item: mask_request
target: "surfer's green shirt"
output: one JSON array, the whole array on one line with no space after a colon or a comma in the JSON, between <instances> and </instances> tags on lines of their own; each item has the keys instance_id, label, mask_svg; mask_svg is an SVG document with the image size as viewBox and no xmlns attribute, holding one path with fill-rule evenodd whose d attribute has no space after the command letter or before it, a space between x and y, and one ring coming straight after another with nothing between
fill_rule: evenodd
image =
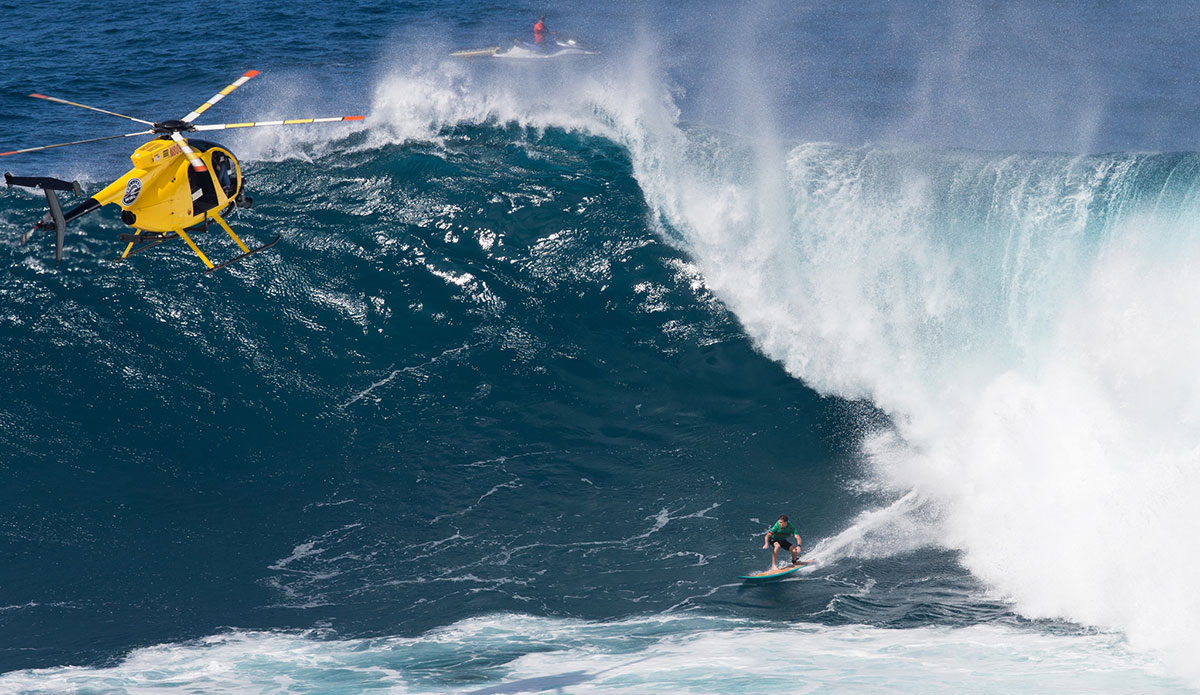
<instances>
[{"instance_id":1,"label":"surfer's green shirt","mask_svg":"<svg viewBox=\"0 0 1200 695\"><path fill-rule=\"evenodd\" d=\"M774 537L779 537L786 538L793 537L797 535L795 528L788 522L787 527L781 527L779 522L777 521L770 529L769 533Z\"/></svg>"}]
</instances>

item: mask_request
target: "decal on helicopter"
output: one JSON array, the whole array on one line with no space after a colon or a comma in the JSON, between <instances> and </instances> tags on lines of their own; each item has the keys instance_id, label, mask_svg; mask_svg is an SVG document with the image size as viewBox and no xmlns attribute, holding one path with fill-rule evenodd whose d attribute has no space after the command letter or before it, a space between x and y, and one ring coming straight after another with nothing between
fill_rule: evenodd
<instances>
[{"instance_id":1,"label":"decal on helicopter","mask_svg":"<svg viewBox=\"0 0 1200 695\"><path fill-rule=\"evenodd\" d=\"M152 135L159 136L137 148L130 157L134 168L93 196L64 214L55 191L70 191L83 196L80 184L46 177L18 177L5 173L6 185L39 188L45 193L49 212L20 240L23 245L35 231L54 228L56 232L56 260L61 261L66 223L108 204L119 204L121 221L134 229L134 234L119 234L119 239L127 244L118 261L167 241L181 237L206 267L206 274L273 246L282 238L278 233L270 242L250 249L222 217L236 207L249 208L253 201L244 191L240 163L227 148L212 142L185 138L182 133L250 127L360 121L364 116L313 118L228 124L196 125L194 119L260 72L251 69L182 119L154 122L36 93L32 97L120 117L150 126L144 131L3 152L0 157L119 138ZM187 233L207 229L210 221L215 221L243 252L221 263L213 263Z\"/></svg>"},{"instance_id":2,"label":"decal on helicopter","mask_svg":"<svg viewBox=\"0 0 1200 695\"><path fill-rule=\"evenodd\" d=\"M136 200L142 189L142 183L140 179L134 178L129 180L122 200L122 204L127 207L133 204Z\"/></svg>"}]
</instances>

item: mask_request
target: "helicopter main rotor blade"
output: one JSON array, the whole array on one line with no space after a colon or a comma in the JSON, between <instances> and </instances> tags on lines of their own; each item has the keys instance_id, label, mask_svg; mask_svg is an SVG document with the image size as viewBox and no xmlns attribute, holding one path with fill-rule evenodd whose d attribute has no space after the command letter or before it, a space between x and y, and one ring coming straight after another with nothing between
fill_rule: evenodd
<instances>
[{"instance_id":1,"label":"helicopter main rotor blade","mask_svg":"<svg viewBox=\"0 0 1200 695\"><path fill-rule=\"evenodd\" d=\"M172 139L180 145L181 149L195 171L201 173L207 172L207 168L203 161L199 156L187 143L186 139L178 132L172 132L170 135Z\"/></svg>"},{"instance_id":2,"label":"helicopter main rotor blade","mask_svg":"<svg viewBox=\"0 0 1200 695\"><path fill-rule=\"evenodd\" d=\"M148 125L154 125L152 122L137 118L114 112L66 100L37 93L28 94L30 97L42 99L57 103L68 105L119 117L134 121Z\"/></svg>"},{"instance_id":3,"label":"helicopter main rotor blade","mask_svg":"<svg viewBox=\"0 0 1200 695\"><path fill-rule=\"evenodd\" d=\"M364 115L353 116L318 118L296 119L273 121L266 121L204 125L195 126L194 131L200 131L269 126L327 123L364 120Z\"/></svg>"},{"instance_id":4,"label":"helicopter main rotor blade","mask_svg":"<svg viewBox=\"0 0 1200 695\"><path fill-rule=\"evenodd\" d=\"M113 139L153 134L156 131L148 130L147 131L82 140L37 147L29 148L6 152L0 152L0 156L6 156L67 146L101 141Z\"/></svg>"},{"instance_id":5,"label":"helicopter main rotor blade","mask_svg":"<svg viewBox=\"0 0 1200 695\"><path fill-rule=\"evenodd\" d=\"M195 110L190 113L181 120L186 123L191 123L205 111L213 105L217 103L230 93L247 82L250 79L260 74L258 70L249 70L231 84L227 86Z\"/></svg>"}]
</instances>

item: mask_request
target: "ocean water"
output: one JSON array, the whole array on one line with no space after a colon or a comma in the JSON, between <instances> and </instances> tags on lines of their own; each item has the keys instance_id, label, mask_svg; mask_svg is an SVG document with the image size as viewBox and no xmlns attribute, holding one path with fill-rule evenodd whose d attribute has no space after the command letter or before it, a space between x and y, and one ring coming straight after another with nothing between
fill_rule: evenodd
<instances>
[{"instance_id":1,"label":"ocean water","mask_svg":"<svg viewBox=\"0 0 1200 695\"><path fill-rule=\"evenodd\" d=\"M890 4L562 3L338 3L49 6L0 2L0 151L137 130L121 119L25 97L35 91L151 120L181 117L249 68L263 72L202 116L200 123L365 114L362 123L215 132L240 159L256 206L231 220L242 235L278 246L208 277L187 249L167 244L119 265L119 218L107 209L71 224L61 265L46 234L17 244L45 206L39 193L13 188L0 196L0 693L993 692L997 693L1194 692L1200 685L1200 563L1194 558L1200 489L1199 307L1200 119L1194 80L1200 12L1186 4ZM125 171L133 138L3 158L4 171L77 180L90 194ZM552 28L586 41L597 54L539 61L452 60L447 53L522 37L542 12ZM813 565L775 585L745 586L736 577L769 563L760 538L778 513L790 514ZM198 241L218 259L234 252L215 234Z\"/></svg>"}]
</instances>

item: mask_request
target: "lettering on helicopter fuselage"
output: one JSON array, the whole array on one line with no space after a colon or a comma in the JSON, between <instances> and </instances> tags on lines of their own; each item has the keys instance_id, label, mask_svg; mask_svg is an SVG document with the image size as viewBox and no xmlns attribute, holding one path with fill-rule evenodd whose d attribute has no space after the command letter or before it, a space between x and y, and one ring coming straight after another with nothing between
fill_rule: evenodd
<instances>
[{"instance_id":1,"label":"lettering on helicopter fuselage","mask_svg":"<svg viewBox=\"0 0 1200 695\"><path fill-rule=\"evenodd\" d=\"M181 148L177 145L175 145L159 153L154 156L154 161L156 162L162 159L170 157L181 153Z\"/></svg>"},{"instance_id":2,"label":"lettering on helicopter fuselage","mask_svg":"<svg viewBox=\"0 0 1200 695\"><path fill-rule=\"evenodd\" d=\"M129 179L122 201L123 205L128 206L135 202L139 195L142 189L142 182L137 178Z\"/></svg>"}]
</instances>

